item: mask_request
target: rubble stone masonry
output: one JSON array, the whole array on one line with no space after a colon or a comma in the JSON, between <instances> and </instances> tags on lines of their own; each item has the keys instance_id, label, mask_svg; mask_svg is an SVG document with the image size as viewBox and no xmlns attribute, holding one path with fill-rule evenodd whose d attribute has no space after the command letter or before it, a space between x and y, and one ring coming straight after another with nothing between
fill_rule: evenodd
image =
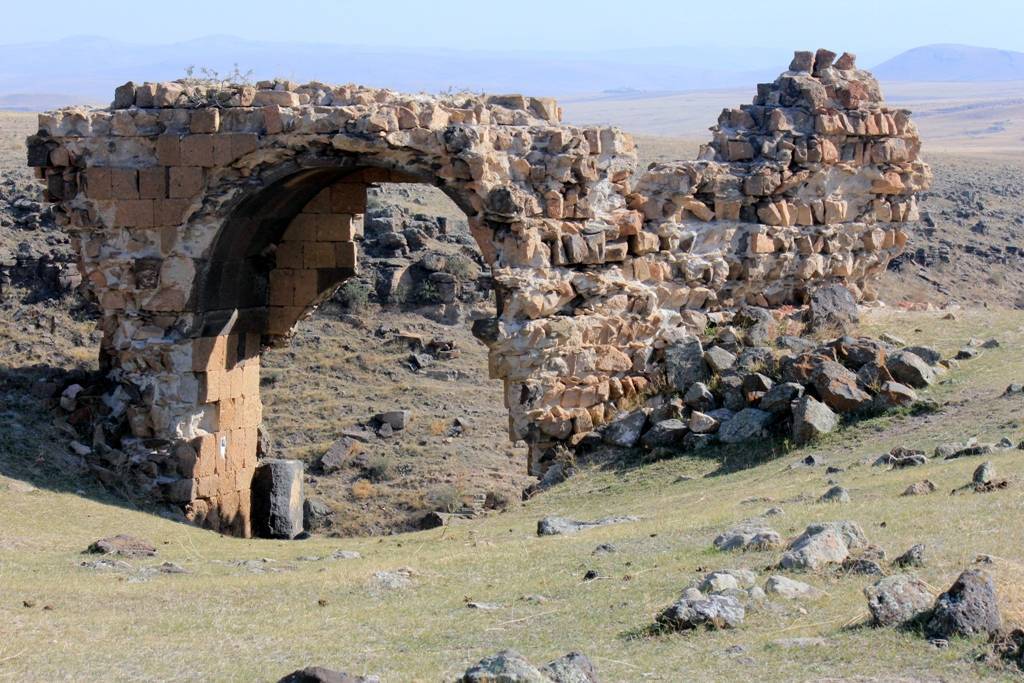
<instances>
[{"instance_id":1,"label":"rubble stone masonry","mask_svg":"<svg viewBox=\"0 0 1024 683\"><path fill-rule=\"evenodd\" d=\"M637 178L633 139L615 128L563 125L555 100L514 95L408 95L356 86L262 82L253 87L184 82L124 84L108 109L69 108L39 116L39 132L29 140L28 161L45 181L59 224L73 236L82 275L103 308L101 366L112 381L108 404L128 425L116 444L132 456L126 483L153 499L179 504L194 523L247 536L260 421L259 362L261 350L286 340L293 327L356 270L367 188L379 182L425 182L441 188L466 213L472 233L493 272L498 295L496 319L476 322L475 331L490 346L490 375L504 380L510 438L529 443L531 472L542 474L560 450L652 393L667 389L663 350L705 329L709 314L747 304L771 307L801 303L815 286L839 281L865 302L877 298L873 280L907 241L902 225L917 218L916 196L931 180L909 112L885 107L877 82L846 54L800 52L775 83L759 85L752 104L724 110L698 160L656 164Z\"/></svg>"}]
</instances>

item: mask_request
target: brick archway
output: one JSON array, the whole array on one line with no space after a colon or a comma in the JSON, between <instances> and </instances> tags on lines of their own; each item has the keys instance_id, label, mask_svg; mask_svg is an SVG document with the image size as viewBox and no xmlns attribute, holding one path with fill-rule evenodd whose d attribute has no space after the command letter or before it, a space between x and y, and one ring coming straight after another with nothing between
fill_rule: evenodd
<instances>
[{"instance_id":1,"label":"brick archway","mask_svg":"<svg viewBox=\"0 0 1024 683\"><path fill-rule=\"evenodd\" d=\"M250 493L260 421L258 352L279 337L355 268L360 207L368 184L387 180L426 182L439 187L462 209L495 279L499 314L473 331L489 345L489 376L503 381L511 438L528 442L530 472L540 476L586 434L655 391L683 391L684 372L668 368L666 348L688 344L714 314L748 305L771 307L801 302L809 290L825 282L842 282L861 300L875 300L874 281L908 238L902 224L917 219L916 195L931 179L909 111L887 108L872 75L856 68L852 55L800 53L774 84L760 84L752 104L725 110L698 160L656 164L636 179L633 141L615 128L565 126L554 100L519 96L423 96L351 86L273 82L227 88L192 82L125 84L108 110L68 109L40 116L40 132L29 140L29 164L38 168L59 223L73 236L83 276L103 308L101 365L110 381L110 419L125 426L104 436L129 455L120 477L143 496L180 505L196 523L243 535L249 533Z\"/></svg>"}]
</instances>

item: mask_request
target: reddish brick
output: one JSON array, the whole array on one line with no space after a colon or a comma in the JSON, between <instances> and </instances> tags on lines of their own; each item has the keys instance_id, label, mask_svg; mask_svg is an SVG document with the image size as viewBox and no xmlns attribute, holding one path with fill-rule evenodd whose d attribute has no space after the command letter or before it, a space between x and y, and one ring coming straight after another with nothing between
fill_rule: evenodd
<instances>
[{"instance_id":1,"label":"reddish brick","mask_svg":"<svg viewBox=\"0 0 1024 683\"><path fill-rule=\"evenodd\" d=\"M116 202L116 215L115 220L118 225L124 227L133 227L148 228L154 226L154 200L149 199L141 200L137 199L133 200L126 199Z\"/></svg>"},{"instance_id":2,"label":"reddish brick","mask_svg":"<svg viewBox=\"0 0 1024 683\"><path fill-rule=\"evenodd\" d=\"M108 168L96 167L91 167L86 170L85 176L87 196L92 199L101 199L103 200L111 198L111 189L110 172Z\"/></svg>"},{"instance_id":3,"label":"reddish brick","mask_svg":"<svg viewBox=\"0 0 1024 683\"><path fill-rule=\"evenodd\" d=\"M224 334L220 336L194 338L192 345L192 371L197 372L204 372L208 370L226 370L227 344L227 338Z\"/></svg>"},{"instance_id":4,"label":"reddish brick","mask_svg":"<svg viewBox=\"0 0 1024 683\"><path fill-rule=\"evenodd\" d=\"M335 253L334 244L329 242L303 242L303 257L304 268L331 268L335 267Z\"/></svg>"},{"instance_id":5,"label":"reddish brick","mask_svg":"<svg viewBox=\"0 0 1024 683\"><path fill-rule=\"evenodd\" d=\"M167 197L167 174L166 167L157 167L147 168L139 170L139 196L143 199L163 199Z\"/></svg>"},{"instance_id":6,"label":"reddish brick","mask_svg":"<svg viewBox=\"0 0 1024 683\"><path fill-rule=\"evenodd\" d=\"M216 165L214 155L214 136L209 134L196 134L183 137L181 141L181 161L184 166L191 166L212 167Z\"/></svg>"},{"instance_id":7,"label":"reddish brick","mask_svg":"<svg viewBox=\"0 0 1024 683\"><path fill-rule=\"evenodd\" d=\"M172 198L191 198L198 194L202 189L203 185L203 169L196 166L179 166L177 167L171 167L169 171L169 196Z\"/></svg>"},{"instance_id":8,"label":"reddish brick","mask_svg":"<svg viewBox=\"0 0 1024 683\"><path fill-rule=\"evenodd\" d=\"M302 269L304 260L303 253L303 242L282 242L277 245L276 250L276 264L278 268L297 269Z\"/></svg>"},{"instance_id":9,"label":"reddish brick","mask_svg":"<svg viewBox=\"0 0 1024 683\"><path fill-rule=\"evenodd\" d=\"M165 134L157 137L156 148L157 158L159 163L164 166L177 166L181 165L181 157L180 140L179 136L172 134Z\"/></svg>"},{"instance_id":10,"label":"reddish brick","mask_svg":"<svg viewBox=\"0 0 1024 683\"><path fill-rule=\"evenodd\" d=\"M220 125L220 111L216 108L208 107L194 110L191 114L190 119L190 130L193 134L200 133L218 133Z\"/></svg>"},{"instance_id":11,"label":"reddish brick","mask_svg":"<svg viewBox=\"0 0 1024 683\"><path fill-rule=\"evenodd\" d=\"M154 221L156 226L179 226L185 221L185 214L189 205L189 201L185 199L157 199L154 204ZM170 234L175 235L176 231Z\"/></svg>"},{"instance_id":12,"label":"reddish brick","mask_svg":"<svg viewBox=\"0 0 1024 683\"><path fill-rule=\"evenodd\" d=\"M293 305L294 300L294 270L278 268L270 271L270 283L269 302L272 305L283 306Z\"/></svg>"},{"instance_id":13,"label":"reddish brick","mask_svg":"<svg viewBox=\"0 0 1024 683\"><path fill-rule=\"evenodd\" d=\"M317 214L330 213L332 210L331 202L332 190L328 187L319 192L314 198L307 203L303 209L303 213L310 213Z\"/></svg>"},{"instance_id":14,"label":"reddish brick","mask_svg":"<svg viewBox=\"0 0 1024 683\"><path fill-rule=\"evenodd\" d=\"M302 270L296 272L294 283L294 304L303 307L308 306L316 297L318 293L318 272L315 270Z\"/></svg>"},{"instance_id":15,"label":"reddish brick","mask_svg":"<svg viewBox=\"0 0 1024 683\"><path fill-rule=\"evenodd\" d=\"M126 199L130 200L139 198L138 175L136 169L121 169L109 168L111 191L111 198L118 199Z\"/></svg>"},{"instance_id":16,"label":"reddish brick","mask_svg":"<svg viewBox=\"0 0 1024 683\"><path fill-rule=\"evenodd\" d=\"M210 370L199 374L199 403L213 403L221 399L223 393L222 388L224 381L225 370Z\"/></svg>"},{"instance_id":17,"label":"reddish brick","mask_svg":"<svg viewBox=\"0 0 1024 683\"><path fill-rule=\"evenodd\" d=\"M331 186L331 211L337 213L363 214L366 210L366 185L361 183L339 183Z\"/></svg>"},{"instance_id":18,"label":"reddish brick","mask_svg":"<svg viewBox=\"0 0 1024 683\"><path fill-rule=\"evenodd\" d=\"M355 242L339 242L334 244L335 252L335 266L339 268L344 268L355 269L357 261L357 250Z\"/></svg>"}]
</instances>

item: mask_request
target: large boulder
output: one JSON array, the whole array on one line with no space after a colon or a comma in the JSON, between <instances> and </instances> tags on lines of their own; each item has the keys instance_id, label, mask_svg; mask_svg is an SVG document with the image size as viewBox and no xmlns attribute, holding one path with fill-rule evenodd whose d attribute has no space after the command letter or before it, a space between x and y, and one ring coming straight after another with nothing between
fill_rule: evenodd
<instances>
[{"instance_id":1,"label":"large boulder","mask_svg":"<svg viewBox=\"0 0 1024 683\"><path fill-rule=\"evenodd\" d=\"M695 337L685 337L666 347L664 351L666 374L669 384L680 392L686 392L693 383L705 381L708 377L708 369L704 359L704 353L702 345L699 339Z\"/></svg>"},{"instance_id":2,"label":"large boulder","mask_svg":"<svg viewBox=\"0 0 1024 683\"><path fill-rule=\"evenodd\" d=\"M626 448L630 448L636 445L640 439L647 421L647 414L640 408L613 420L604 427L602 434L604 441L612 445Z\"/></svg>"},{"instance_id":3,"label":"large boulder","mask_svg":"<svg viewBox=\"0 0 1024 683\"><path fill-rule=\"evenodd\" d=\"M548 516L538 521L537 536L549 536L574 534L587 529L626 522L636 521L640 518L633 516L613 516L591 521L580 521L558 516Z\"/></svg>"},{"instance_id":4,"label":"large boulder","mask_svg":"<svg viewBox=\"0 0 1024 683\"><path fill-rule=\"evenodd\" d=\"M925 630L928 636L934 638L948 638L954 636L991 635L1001 628L1001 618L998 603L998 598L993 580L986 572L975 569L963 572L952 586L937 599Z\"/></svg>"},{"instance_id":5,"label":"large boulder","mask_svg":"<svg viewBox=\"0 0 1024 683\"><path fill-rule=\"evenodd\" d=\"M779 562L782 568L792 570L816 570L830 564L841 564L849 555L851 549L866 547L867 541L861 528L855 522L841 521L840 522L820 523L809 525L802 534L790 543Z\"/></svg>"},{"instance_id":6,"label":"large boulder","mask_svg":"<svg viewBox=\"0 0 1024 683\"><path fill-rule=\"evenodd\" d=\"M114 536L102 538L92 543L85 552L89 553L121 556L126 557L145 557L157 555L157 549L148 541L130 535L120 534Z\"/></svg>"},{"instance_id":7,"label":"large boulder","mask_svg":"<svg viewBox=\"0 0 1024 683\"><path fill-rule=\"evenodd\" d=\"M890 355L886 363L886 367L896 381L917 389L927 387L935 381L935 372L921 357L909 351L903 350Z\"/></svg>"},{"instance_id":8,"label":"large boulder","mask_svg":"<svg viewBox=\"0 0 1024 683\"><path fill-rule=\"evenodd\" d=\"M839 423L839 417L826 405L809 396L803 396L794 408L792 423L792 437L797 444L804 444L812 441L835 430Z\"/></svg>"},{"instance_id":9,"label":"large boulder","mask_svg":"<svg viewBox=\"0 0 1024 683\"><path fill-rule=\"evenodd\" d=\"M925 583L916 577L908 574L895 574L881 579L863 590L875 625L880 626L899 625L912 620L930 608L934 599L932 594Z\"/></svg>"},{"instance_id":10,"label":"large boulder","mask_svg":"<svg viewBox=\"0 0 1024 683\"><path fill-rule=\"evenodd\" d=\"M811 294L809 310L809 325L812 331L846 332L859 323L859 312L856 300L850 290L839 284L831 284L816 288Z\"/></svg>"},{"instance_id":11,"label":"large boulder","mask_svg":"<svg viewBox=\"0 0 1024 683\"><path fill-rule=\"evenodd\" d=\"M754 408L744 408L727 421L723 422L718 431L718 440L724 443L738 443L763 437L775 418L772 413Z\"/></svg>"},{"instance_id":12,"label":"large boulder","mask_svg":"<svg viewBox=\"0 0 1024 683\"><path fill-rule=\"evenodd\" d=\"M657 423L650 428L643 436L641 440L644 445L650 448L680 446L682 439L688 430L688 424L678 419L668 419Z\"/></svg>"},{"instance_id":13,"label":"large boulder","mask_svg":"<svg viewBox=\"0 0 1024 683\"><path fill-rule=\"evenodd\" d=\"M303 532L304 521L303 462L296 460L274 459L265 459L257 466L252 482L252 528L254 535L267 538L293 539Z\"/></svg>"},{"instance_id":14,"label":"large boulder","mask_svg":"<svg viewBox=\"0 0 1024 683\"><path fill-rule=\"evenodd\" d=\"M824 403L834 410L845 413L853 413L871 404L872 397L858 386L857 374L835 361L822 361L812 374L812 383L818 395Z\"/></svg>"},{"instance_id":15,"label":"large boulder","mask_svg":"<svg viewBox=\"0 0 1024 683\"><path fill-rule=\"evenodd\" d=\"M759 409L779 415L788 411L793 401L803 396L804 386L793 382L785 382L773 386L762 396L758 404Z\"/></svg>"},{"instance_id":16,"label":"large boulder","mask_svg":"<svg viewBox=\"0 0 1024 683\"><path fill-rule=\"evenodd\" d=\"M715 594L704 598L682 598L666 609L657 616L656 621L662 627L677 631L689 630L701 627L713 630L734 628L740 625L745 617L745 609L736 597Z\"/></svg>"}]
</instances>

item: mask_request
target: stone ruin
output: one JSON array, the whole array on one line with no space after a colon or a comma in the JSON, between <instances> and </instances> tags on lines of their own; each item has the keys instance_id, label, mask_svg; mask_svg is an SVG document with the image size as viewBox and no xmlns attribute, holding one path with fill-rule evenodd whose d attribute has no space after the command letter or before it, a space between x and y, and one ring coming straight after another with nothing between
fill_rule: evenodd
<instances>
[{"instance_id":1,"label":"stone ruin","mask_svg":"<svg viewBox=\"0 0 1024 683\"><path fill-rule=\"evenodd\" d=\"M511 439L528 443L530 473L541 475L586 434L652 395L684 388L666 373L666 352L691 342L711 323L746 305L771 308L802 305L819 285L841 283L862 303L877 300L874 281L908 239L904 224L917 218L916 193L928 187L930 176L909 111L886 107L875 78L855 66L853 55L802 51L774 83L759 85L752 104L724 110L697 160L655 164L638 176L633 139L616 128L565 125L555 100L515 95L406 95L383 89L274 81L251 86L180 82L124 84L107 109L69 108L39 116L39 132L28 140L28 161L44 181L58 224L72 235L83 279L102 309L101 369L109 381L103 403L122 426L97 435L129 456L118 476L130 490L179 507L196 524L238 535L251 534L252 480L257 469L261 418L260 353L286 341L294 327L356 271L367 189L378 183L427 183L441 188L463 212L494 278L498 315L474 322L474 333L490 347L489 376L503 380Z\"/></svg>"}]
</instances>

